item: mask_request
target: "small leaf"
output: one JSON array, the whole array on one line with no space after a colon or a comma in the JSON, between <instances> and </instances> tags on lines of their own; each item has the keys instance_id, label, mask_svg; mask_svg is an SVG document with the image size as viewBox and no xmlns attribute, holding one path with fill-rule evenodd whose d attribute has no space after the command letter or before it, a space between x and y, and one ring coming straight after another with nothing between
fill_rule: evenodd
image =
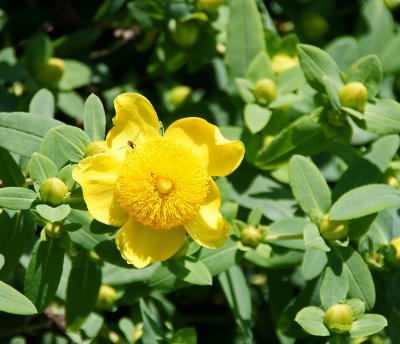
<instances>
[{"instance_id":1,"label":"small leaf","mask_svg":"<svg viewBox=\"0 0 400 344\"><path fill-rule=\"evenodd\" d=\"M2 181L4 187L9 187L22 186L25 182L25 178L20 168L11 155L6 149L0 148L0 178Z\"/></svg>"},{"instance_id":2,"label":"small leaf","mask_svg":"<svg viewBox=\"0 0 400 344\"><path fill-rule=\"evenodd\" d=\"M25 315L29 315L36 314L37 310L30 300L18 291L12 287L8 285L2 281L0 281L0 311L15 314Z\"/></svg>"},{"instance_id":3,"label":"small leaf","mask_svg":"<svg viewBox=\"0 0 400 344\"><path fill-rule=\"evenodd\" d=\"M197 344L197 337L196 330L193 328L186 328L178 331L169 339L168 344Z\"/></svg>"},{"instance_id":4,"label":"small leaf","mask_svg":"<svg viewBox=\"0 0 400 344\"><path fill-rule=\"evenodd\" d=\"M66 204L59 205L58 207L52 207L45 204L41 204L36 206L36 210L38 211L39 215L53 223L56 222L60 222L66 218L69 214L71 210L70 206Z\"/></svg>"},{"instance_id":5,"label":"small leaf","mask_svg":"<svg viewBox=\"0 0 400 344\"><path fill-rule=\"evenodd\" d=\"M245 106L244 113L244 120L246 125L252 134L254 134L262 130L268 123L271 117L272 113L268 108L261 106L257 104L250 103Z\"/></svg>"},{"instance_id":6,"label":"small leaf","mask_svg":"<svg viewBox=\"0 0 400 344\"><path fill-rule=\"evenodd\" d=\"M85 131L92 141L104 140L105 132L106 121L104 108L99 98L95 94L91 94L87 99L85 103L84 112L84 129Z\"/></svg>"},{"instance_id":7,"label":"small leaf","mask_svg":"<svg viewBox=\"0 0 400 344\"><path fill-rule=\"evenodd\" d=\"M327 246L324 240L320 235L318 228L315 224L307 224L304 228L304 241L306 245L307 246L321 251L328 252L331 250L329 246Z\"/></svg>"},{"instance_id":8,"label":"small leaf","mask_svg":"<svg viewBox=\"0 0 400 344\"><path fill-rule=\"evenodd\" d=\"M46 89L41 89L34 95L29 105L29 112L38 115L40 115L48 117L53 117L55 110L55 102L53 94L48 90Z\"/></svg>"},{"instance_id":9,"label":"small leaf","mask_svg":"<svg viewBox=\"0 0 400 344\"><path fill-rule=\"evenodd\" d=\"M183 258L185 259L173 261L172 259L169 263L169 270L175 274L181 279L186 282L193 284L200 285L212 285L212 276L206 265L199 261L194 261L189 258Z\"/></svg>"},{"instance_id":10,"label":"small leaf","mask_svg":"<svg viewBox=\"0 0 400 344\"><path fill-rule=\"evenodd\" d=\"M346 299L347 294L349 289L349 282L347 274L341 263L336 260L329 259L329 263L325 269L323 277L321 286L320 293L321 302L324 308L327 309L336 304L337 304Z\"/></svg>"},{"instance_id":11,"label":"small leaf","mask_svg":"<svg viewBox=\"0 0 400 344\"><path fill-rule=\"evenodd\" d=\"M255 57L251 62L247 71L247 78L253 83L255 83L259 80L264 78L275 79L275 74L273 70L271 61L269 57L264 50L257 55Z\"/></svg>"},{"instance_id":12,"label":"small leaf","mask_svg":"<svg viewBox=\"0 0 400 344\"><path fill-rule=\"evenodd\" d=\"M48 178L54 177L58 174L58 169L56 165L47 157L37 152L35 152L32 156L28 166L29 173L31 178L34 183L37 182L42 185Z\"/></svg>"},{"instance_id":13,"label":"small leaf","mask_svg":"<svg viewBox=\"0 0 400 344\"><path fill-rule=\"evenodd\" d=\"M84 102L81 96L77 92L73 91L69 91L65 92L58 92L58 106L64 113L73 118L79 121L83 121L84 107Z\"/></svg>"},{"instance_id":14,"label":"small leaf","mask_svg":"<svg viewBox=\"0 0 400 344\"><path fill-rule=\"evenodd\" d=\"M324 269L328 261L327 254L323 251L315 249L311 247L308 247L303 258L303 262L301 267L301 271L303 276L306 281L311 280L320 275Z\"/></svg>"},{"instance_id":15,"label":"small leaf","mask_svg":"<svg viewBox=\"0 0 400 344\"><path fill-rule=\"evenodd\" d=\"M59 88L64 91L67 91L84 86L90 83L91 71L89 67L78 61L65 59L64 61L65 65L65 71L61 79L59 84Z\"/></svg>"},{"instance_id":16,"label":"small leaf","mask_svg":"<svg viewBox=\"0 0 400 344\"><path fill-rule=\"evenodd\" d=\"M324 214L328 212L331 206L331 195L329 187L324 177L315 165L305 157L294 155L289 162L289 182L295 197L301 207L311 218L315 223L319 223L324 215Z\"/></svg>"},{"instance_id":17,"label":"small leaf","mask_svg":"<svg viewBox=\"0 0 400 344\"><path fill-rule=\"evenodd\" d=\"M249 81L247 79L241 78L236 78L235 80L239 93L243 100L247 103L253 103L256 101L253 92L253 84Z\"/></svg>"},{"instance_id":18,"label":"small leaf","mask_svg":"<svg viewBox=\"0 0 400 344\"><path fill-rule=\"evenodd\" d=\"M365 109L364 114L363 122L357 123L360 127L378 135L382 136L400 133L400 105L397 101L390 99L378 99L373 103L368 103Z\"/></svg>"},{"instance_id":19,"label":"small leaf","mask_svg":"<svg viewBox=\"0 0 400 344\"><path fill-rule=\"evenodd\" d=\"M351 338L356 338L367 337L380 331L388 325L386 318L381 315L375 314L365 314L361 316L354 322L350 331Z\"/></svg>"},{"instance_id":20,"label":"small leaf","mask_svg":"<svg viewBox=\"0 0 400 344\"><path fill-rule=\"evenodd\" d=\"M382 210L400 206L400 192L397 190L385 184L369 184L371 185L362 186L351 190L340 197L334 204L331 209L330 214L332 220L347 220L361 217L378 212Z\"/></svg>"},{"instance_id":21,"label":"small leaf","mask_svg":"<svg viewBox=\"0 0 400 344\"><path fill-rule=\"evenodd\" d=\"M258 226L260 223L262 216L262 212L261 208L257 206L257 207L254 208L250 213L247 220L248 225L253 226Z\"/></svg>"},{"instance_id":22,"label":"small leaf","mask_svg":"<svg viewBox=\"0 0 400 344\"><path fill-rule=\"evenodd\" d=\"M347 304L351 307L353 311L353 315L354 319L357 319L365 313L365 303L362 301L358 299L353 299L346 300L346 304Z\"/></svg>"},{"instance_id":23,"label":"small leaf","mask_svg":"<svg viewBox=\"0 0 400 344\"><path fill-rule=\"evenodd\" d=\"M336 111L340 111L342 106L339 97L339 93L338 95L339 90L333 80L333 79L328 76L324 76L322 80L325 88L326 93L332 106Z\"/></svg>"},{"instance_id":24,"label":"small leaf","mask_svg":"<svg viewBox=\"0 0 400 344\"><path fill-rule=\"evenodd\" d=\"M317 336L329 336L330 334L329 330L325 326L323 323L323 319L325 312L321 309L317 307L313 306L309 306L304 308L296 314L295 320L304 330L312 335Z\"/></svg>"},{"instance_id":25,"label":"small leaf","mask_svg":"<svg viewBox=\"0 0 400 344\"><path fill-rule=\"evenodd\" d=\"M14 210L18 210L29 209L34 201L37 197L37 194L32 190L20 187L8 187L0 189L0 207Z\"/></svg>"}]
</instances>

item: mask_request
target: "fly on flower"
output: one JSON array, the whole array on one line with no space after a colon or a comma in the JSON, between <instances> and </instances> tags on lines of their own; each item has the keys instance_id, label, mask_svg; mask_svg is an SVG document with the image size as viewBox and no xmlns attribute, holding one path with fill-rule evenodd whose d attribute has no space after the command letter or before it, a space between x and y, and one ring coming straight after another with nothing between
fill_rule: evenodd
<instances>
[{"instance_id":1,"label":"fly on flower","mask_svg":"<svg viewBox=\"0 0 400 344\"><path fill-rule=\"evenodd\" d=\"M244 146L241 141L231 141L224 138L217 127L200 118L184 118L176 121L160 136L158 117L150 102L140 94L124 93L116 98L115 103L116 115L113 119L114 126L107 135L105 152L84 158L73 171L73 177L81 186L88 209L94 218L101 222L120 227L116 237L116 245L126 261L139 269L151 263L168 259L176 253L183 243L187 232L197 243L209 248L222 246L229 236L229 227L219 211L221 202L219 190L211 177L228 175L238 167L244 157ZM131 138L139 131L141 135L133 142ZM127 145L130 140L135 147Z\"/></svg>"}]
</instances>

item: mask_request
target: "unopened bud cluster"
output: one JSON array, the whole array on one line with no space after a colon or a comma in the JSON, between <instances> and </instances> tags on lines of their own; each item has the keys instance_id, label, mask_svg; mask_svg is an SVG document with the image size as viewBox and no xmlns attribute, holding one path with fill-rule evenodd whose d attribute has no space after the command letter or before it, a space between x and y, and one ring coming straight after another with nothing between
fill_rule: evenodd
<instances>
[{"instance_id":1,"label":"unopened bud cluster","mask_svg":"<svg viewBox=\"0 0 400 344\"><path fill-rule=\"evenodd\" d=\"M52 206L57 206L63 203L65 198L68 193L68 188L64 182L58 178L53 177L46 180L41 186L39 191L42 201Z\"/></svg>"},{"instance_id":2,"label":"unopened bud cluster","mask_svg":"<svg viewBox=\"0 0 400 344\"><path fill-rule=\"evenodd\" d=\"M348 234L348 225L346 222L342 221L335 221L331 220L329 214L326 214L322 219L319 226L319 230L322 237L328 240L341 240L347 238Z\"/></svg>"}]
</instances>

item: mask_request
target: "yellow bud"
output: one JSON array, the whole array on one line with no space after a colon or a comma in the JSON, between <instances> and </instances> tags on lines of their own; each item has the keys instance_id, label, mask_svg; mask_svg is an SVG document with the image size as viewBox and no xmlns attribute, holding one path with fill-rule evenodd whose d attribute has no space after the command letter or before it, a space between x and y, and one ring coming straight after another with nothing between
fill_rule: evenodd
<instances>
[{"instance_id":1,"label":"yellow bud","mask_svg":"<svg viewBox=\"0 0 400 344\"><path fill-rule=\"evenodd\" d=\"M111 310L115 302L117 294L116 295L116 291L113 287L103 284L105 285L101 285L96 303L96 307L99 309L106 310Z\"/></svg>"},{"instance_id":2,"label":"yellow bud","mask_svg":"<svg viewBox=\"0 0 400 344\"><path fill-rule=\"evenodd\" d=\"M208 12L213 12L217 10L220 5L225 1L223 0L197 0L197 1L199 8Z\"/></svg>"},{"instance_id":3,"label":"yellow bud","mask_svg":"<svg viewBox=\"0 0 400 344\"><path fill-rule=\"evenodd\" d=\"M400 237L396 237L398 238L395 238L390 241L389 252L387 256L386 255L386 260L390 265L400 267Z\"/></svg>"},{"instance_id":4,"label":"yellow bud","mask_svg":"<svg viewBox=\"0 0 400 344\"><path fill-rule=\"evenodd\" d=\"M400 6L400 0L384 0L384 2L389 9L392 10L393 10Z\"/></svg>"},{"instance_id":5,"label":"yellow bud","mask_svg":"<svg viewBox=\"0 0 400 344\"><path fill-rule=\"evenodd\" d=\"M264 105L272 101L276 98L277 94L277 88L275 82L270 79L266 78L257 81L255 85L254 84L253 92L256 98L257 102Z\"/></svg>"},{"instance_id":6,"label":"yellow bud","mask_svg":"<svg viewBox=\"0 0 400 344\"><path fill-rule=\"evenodd\" d=\"M169 98L172 105L176 108L178 108L184 104L190 97L192 93L192 89L188 86L183 85L179 85L172 88L169 92Z\"/></svg>"},{"instance_id":7,"label":"yellow bud","mask_svg":"<svg viewBox=\"0 0 400 344\"><path fill-rule=\"evenodd\" d=\"M342 334L346 333L351 330L353 322L353 311L349 305L345 304L336 304L327 310L324 316L324 323L332 333Z\"/></svg>"},{"instance_id":8,"label":"yellow bud","mask_svg":"<svg viewBox=\"0 0 400 344\"><path fill-rule=\"evenodd\" d=\"M97 141L90 143L86 148L84 154L84 156L85 158L89 156L95 155L100 153L104 153L106 149L106 142L104 141Z\"/></svg>"},{"instance_id":9,"label":"yellow bud","mask_svg":"<svg viewBox=\"0 0 400 344\"><path fill-rule=\"evenodd\" d=\"M97 264L97 263L101 263L102 261L102 260L97 253L93 250L92 250L90 251L89 252L89 259L93 262Z\"/></svg>"},{"instance_id":10,"label":"yellow bud","mask_svg":"<svg viewBox=\"0 0 400 344\"><path fill-rule=\"evenodd\" d=\"M176 44L182 48L188 48L192 46L197 42L198 38L200 32L198 22L191 20L189 21L181 22L177 22L175 27L171 31L171 35L172 39Z\"/></svg>"},{"instance_id":11,"label":"yellow bud","mask_svg":"<svg viewBox=\"0 0 400 344\"><path fill-rule=\"evenodd\" d=\"M322 38L326 35L329 30L329 23L324 17L317 13L308 13L301 18L300 25L302 31L307 40L316 41Z\"/></svg>"},{"instance_id":12,"label":"yellow bud","mask_svg":"<svg viewBox=\"0 0 400 344\"><path fill-rule=\"evenodd\" d=\"M342 221L336 221L330 220L330 218L329 214L326 214L322 219L319 226L319 230L322 237L328 240L340 240L345 239L348 235L348 225L346 222Z\"/></svg>"},{"instance_id":13,"label":"yellow bud","mask_svg":"<svg viewBox=\"0 0 400 344\"><path fill-rule=\"evenodd\" d=\"M64 199L68 192L68 188L64 182L58 178L50 178L45 181L40 188L39 192L40 196L44 203L46 203L52 206L57 206L63 203Z\"/></svg>"},{"instance_id":14,"label":"yellow bud","mask_svg":"<svg viewBox=\"0 0 400 344\"><path fill-rule=\"evenodd\" d=\"M57 239L60 238L63 233L63 229L61 224L59 223L54 223L48 222L45 227L45 231L47 235L51 238Z\"/></svg>"},{"instance_id":15,"label":"yellow bud","mask_svg":"<svg viewBox=\"0 0 400 344\"><path fill-rule=\"evenodd\" d=\"M368 99L368 91L366 87L362 83L358 82L350 82L342 87L339 91L339 98L341 102L342 106L349 107L361 112L363 112Z\"/></svg>"},{"instance_id":16,"label":"yellow bud","mask_svg":"<svg viewBox=\"0 0 400 344\"><path fill-rule=\"evenodd\" d=\"M35 77L38 83L43 86L56 87L58 83L62 77L64 73L65 68L65 64L63 60L59 58L50 58L40 66L38 68L35 73Z\"/></svg>"},{"instance_id":17,"label":"yellow bud","mask_svg":"<svg viewBox=\"0 0 400 344\"><path fill-rule=\"evenodd\" d=\"M400 188L400 184L396 177L392 176L388 176L385 180L386 184L394 188L398 189Z\"/></svg>"},{"instance_id":18,"label":"yellow bud","mask_svg":"<svg viewBox=\"0 0 400 344\"><path fill-rule=\"evenodd\" d=\"M297 57L293 57L286 55L282 54L278 54L273 56L271 61L273 70L276 74L280 74L286 70L287 70L299 64Z\"/></svg>"},{"instance_id":19,"label":"yellow bud","mask_svg":"<svg viewBox=\"0 0 400 344\"><path fill-rule=\"evenodd\" d=\"M256 247L259 243L261 239L261 235L260 230L253 226L246 226L248 227L244 227L241 231L241 240L243 244L252 247Z\"/></svg>"}]
</instances>

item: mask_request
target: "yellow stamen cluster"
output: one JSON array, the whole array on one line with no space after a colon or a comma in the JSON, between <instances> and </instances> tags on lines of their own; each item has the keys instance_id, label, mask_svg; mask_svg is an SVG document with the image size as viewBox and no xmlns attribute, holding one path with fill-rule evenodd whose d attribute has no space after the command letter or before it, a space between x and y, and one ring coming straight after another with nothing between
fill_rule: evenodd
<instances>
[{"instance_id":1,"label":"yellow stamen cluster","mask_svg":"<svg viewBox=\"0 0 400 344\"><path fill-rule=\"evenodd\" d=\"M123 209L138 222L145 226L160 230L164 230L180 226L198 214L200 207L205 203L205 199L209 189L209 178L206 167L199 157L190 149L167 137L154 137L128 152L121 166L116 187L116 193L117 199Z\"/></svg>"}]
</instances>

